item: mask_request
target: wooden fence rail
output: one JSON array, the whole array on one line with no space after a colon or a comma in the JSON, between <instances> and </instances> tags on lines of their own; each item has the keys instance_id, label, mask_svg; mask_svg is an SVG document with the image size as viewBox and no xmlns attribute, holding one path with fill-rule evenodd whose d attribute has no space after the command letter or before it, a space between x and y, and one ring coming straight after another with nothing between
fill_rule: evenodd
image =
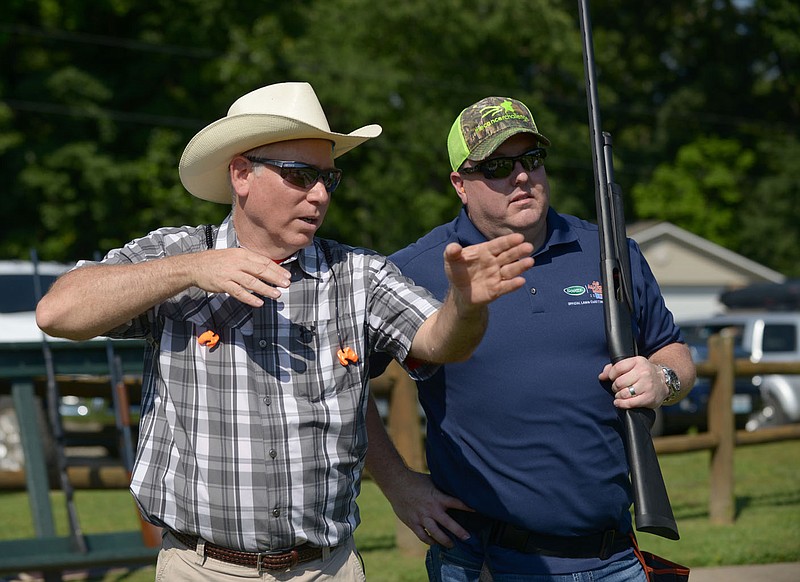
<instances>
[{"instance_id":1,"label":"wooden fence rail","mask_svg":"<svg viewBox=\"0 0 800 582\"><path fill-rule=\"evenodd\" d=\"M712 382L708 406L708 432L691 435L660 436L654 440L658 454L679 453L700 450L711 450L710 471L709 519L713 524L732 524L735 518L734 473L734 451L737 446L745 446L800 438L800 423L767 428L752 432L736 430L732 404L736 376L752 376L760 374L800 374L800 362L764 362L754 363L748 359L734 359L734 337L724 330L709 339L708 360L697 364L698 376L711 378Z\"/></svg>"},{"instance_id":2,"label":"wooden fence rail","mask_svg":"<svg viewBox=\"0 0 800 582\"><path fill-rule=\"evenodd\" d=\"M698 377L709 377L712 382L708 405L708 432L688 435L657 436L654 441L657 454L668 454L707 450L711 452L709 472L709 518L712 523L731 524L735 517L734 475L734 452L736 447L796 439L800 439L800 423L767 428L752 432L736 429L733 407L734 381L737 376L752 376L760 374L800 374L800 362L767 362L755 363L745 359L734 359L734 338L724 330L709 339L708 360L697 364ZM398 365L394 364L383 375L371 382L371 390L376 397L389 397L388 431L400 453L411 468L420 471L426 471L423 449L424 436L417 401L415 384ZM398 521L397 536L398 549L406 553L419 553L419 542L404 525Z\"/></svg>"}]
</instances>

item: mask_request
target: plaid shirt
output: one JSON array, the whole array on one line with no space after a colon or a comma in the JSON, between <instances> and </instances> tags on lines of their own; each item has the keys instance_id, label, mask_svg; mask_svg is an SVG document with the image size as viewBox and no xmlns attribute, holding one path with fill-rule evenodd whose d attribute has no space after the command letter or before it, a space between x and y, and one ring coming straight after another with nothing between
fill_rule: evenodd
<instances>
[{"instance_id":1,"label":"plaid shirt","mask_svg":"<svg viewBox=\"0 0 800 582\"><path fill-rule=\"evenodd\" d=\"M291 273L291 284L277 301L267 300L262 308L251 308L228 296L191 288L152 308L128 324L108 333L113 338L147 338L139 444L130 488L146 517L156 523L226 547L246 551L281 550L307 542L319 546L335 546L350 537L360 520L356 503L367 445L365 421L369 353L384 350L403 362L418 328L440 305L428 292L411 284L386 258L368 250L318 240L283 263ZM162 228L109 253L103 263L132 263L207 249L204 227ZM215 233L215 249L239 246L230 215ZM343 367L338 360L337 319L342 342L356 351L359 362ZM211 349L198 345L197 336L210 328L220 335L219 345ZM327 244L330 263L320 245Z\"/></svg>"}]
</instances>

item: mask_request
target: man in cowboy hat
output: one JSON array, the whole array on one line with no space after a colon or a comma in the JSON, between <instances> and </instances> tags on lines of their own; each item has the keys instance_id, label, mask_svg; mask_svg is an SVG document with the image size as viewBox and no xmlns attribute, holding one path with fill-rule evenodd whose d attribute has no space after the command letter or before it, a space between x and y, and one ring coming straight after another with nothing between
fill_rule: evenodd
<instances>
[{"instance_id":1,"label":"man in cowboy hat","mask_svg":"<svg viewBox=\"0 0 800 582\"><path fill-rule=\"evenodd\" d=\"M466 358L479 342L487 321L487 303L522 286L521 273L532 266L531 247L518 233L465 249L455 243L444 251L444 265L452 288L443 304L402 276L384 256L315 237L341 175L333 159L381 132L374 124L347 134L333 133L311 86L305 83L284 83L260 88L236 100L225 117L204 128L188 143L180 162L180 179L193 196L232 205L232 211L220 226L161 228L108 253L101 263L84 262L58 280L37 307L37 322L50 335L80 340L98 336L147 339L140 436L131 489L146 519L165 529L157 576L166 580L209 580L259 576L267 580L364 580L351 536L359 520L355 502L367 446L365 421L369 354L382 350L408 366L420 379L433 372L436 364Z\"/></svg>"}]
</instances>

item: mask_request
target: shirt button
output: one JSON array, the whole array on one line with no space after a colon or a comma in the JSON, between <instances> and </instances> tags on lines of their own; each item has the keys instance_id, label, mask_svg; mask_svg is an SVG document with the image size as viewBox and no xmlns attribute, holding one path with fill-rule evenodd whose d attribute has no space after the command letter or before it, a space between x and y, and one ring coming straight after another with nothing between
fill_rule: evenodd
<instances>
[{"instance_id":1,"label":"shirt button","mask_svg":"<svg viewBox=\"0 0 800 582\"><path fill-rule=\"evenodd\" d=\"M530 294L532 295L536 295L537 291L537 289L535 288L531 288L530 290Z\"/></svg>"},{"instance_id":2,"label":"shirt button","mask_svg":"<svg viewBox=\"0 0 800 582\"><path fill-rule=\"evenodd\" d=\"M269 396L265 396L263 399L263 401L267 406L271 405L271 399Z\"/></svg>"},{"instance_id":3,"label":"shirt button","mask_svg":"<svg viewBox=\"0 0 800 582\"><path fill-rule=\"evenodd\" d=\"M276 508L272 510L272 515L275 517L279 517L280 515L280 510L277 508Z\"/></svg>"},{"instance_id":4,"label":"shirt button","mask_svg":"<svg viewBox=\"0 0 800 582\"><path fill-rule=\"evenodd\" d=\"M273 449L272 448L269 452L269 456L274 459L277 455L277 452Z\"/></svg>"},{"instance_id":5,"label":"shirt button","mask_svg":"<svg viewBox=\"0 0 800 582\"><path fill-rule=\"evenodd\" d=\"M267 341L263 339L258 342L259 347L264 348L267 346Z\"/></svg>"}]
</instances>

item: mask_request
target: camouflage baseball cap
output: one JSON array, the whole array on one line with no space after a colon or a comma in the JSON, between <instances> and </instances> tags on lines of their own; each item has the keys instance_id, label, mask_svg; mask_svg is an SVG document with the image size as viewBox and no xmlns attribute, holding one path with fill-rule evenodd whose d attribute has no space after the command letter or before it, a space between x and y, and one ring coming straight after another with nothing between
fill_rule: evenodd
<instances>
[{"instance_id":1,"label":"camouflage baseball cap","mask_svg":"<svg viewBox=\"0 0 800 582\"><path fill-rule=\"evenodd\" d=\"M482 161L492 154L502 143L512 136L519 133L530 133L536 136L542 145L549 146L551 141L539 133L531 112L522 102L511 98L494 96L483 99L463 110L454 122L448 137L448 152L452 168L455 172L467 160Z\"/></svg>"}]
</instances>

